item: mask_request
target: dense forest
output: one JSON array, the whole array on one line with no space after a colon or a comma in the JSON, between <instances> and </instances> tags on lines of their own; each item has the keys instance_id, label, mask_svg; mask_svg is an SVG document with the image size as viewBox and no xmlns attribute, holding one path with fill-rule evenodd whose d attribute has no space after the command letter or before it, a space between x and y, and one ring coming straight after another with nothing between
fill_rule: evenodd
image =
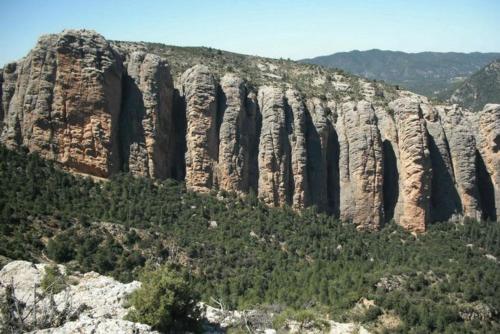
<instances>
[{"instance_id":1,"label":"dense forest","mask_svg":"<svg viewBox=\"0 0 500 334\"><path fill-rule=\"evenodd\" d=\"M374 323L384 314L390 314L402 320L394 332L484 333L500 331L500 227L498 223L469 221L436 223L424 234L416 236L407 233L391 222L378 233L358 233L353 225L317 212L313 207L298 214L289 208L270 208L260 203L254 194L241 198L225 193L198 194L187 191L182 183L168 180L162 182L120 174L107 181L85 178L62 171L53 163L42 160L37 156L0 147L0 252L2 264L11 259L38 261L53 260L80 271L94 270L126 282L137 278L139 269L149 262L161 263L174 262L188 269L191 287L206 301L216 298L230 308L253 308L265 305L280 305L294 309L320 308L334 319ZM376 307L359 317L354 311L362 298L374 301Z\"/></svg>"}]
</instances>

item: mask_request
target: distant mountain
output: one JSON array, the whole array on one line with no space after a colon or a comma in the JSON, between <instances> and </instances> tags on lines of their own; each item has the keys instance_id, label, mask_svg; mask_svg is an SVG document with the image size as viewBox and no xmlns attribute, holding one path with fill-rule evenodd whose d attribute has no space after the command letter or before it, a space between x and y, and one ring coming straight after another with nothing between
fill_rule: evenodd
<instances>
[{"instance_id":1,"label":"distant mountain","mask_svg":"<svg viewBox=\"0 0 500 334\"><path fill-rule=\"evenodd\" d=\"M445 53L432 52L410 53L374 49L366 51L355 51L336 53L331 55L302 60L302 62L341 69L371 79L382 80L392 84L400 85L417 93L429 96L445 96L468 77L494 60L500 58L500 53L457 53L453 52Z\"/></svg>"},{"instance_id":2,"label":"distant mountain","mask_svg":"<svg viewBox=\"0 0 500 334\"><path fill-rule=\"evenodd\" d=\"M486 103L500 103L500 59L497 59L474 74L469 78L454 91L450 99L451 102L456 103L474 110L481 110Z\"/></svg>"}]
</instances>

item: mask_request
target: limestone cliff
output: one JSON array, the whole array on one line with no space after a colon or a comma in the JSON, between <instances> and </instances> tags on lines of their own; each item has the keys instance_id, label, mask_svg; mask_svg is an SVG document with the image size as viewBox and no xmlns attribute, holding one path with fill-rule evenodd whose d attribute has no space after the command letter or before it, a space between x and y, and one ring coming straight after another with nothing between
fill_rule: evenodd
<instances>
[{"instance_id":1,"label":"limestone cliff","mask_svg":"<svg viewBox=\"0 0 500 334\"><path fill-rule=\"evenodd\" d=\"M207 191L213 186L215 186L215 171L218 158L218 146L219 142L218 133L217 92L217 84L213 75L209 72L207 67L200 65L192 68L185 72L182 77L182 91L184 95L186 103L186 111L187 125L186 142L187 146L186 157L186 185L191 189L197 191Z\"/></svg>"},{"instance_id":2,"label":"limestone cliff","mask_svg":"<svg viewBox=\"0 0 500 334\"><path fill-rule=\"evenodd\" d=\"M497 220L500 215L500 105L496 104L487 104L481 112L479 119L478 146L480 154L479 158L486 168L487 175L485 176L485 180L481 180L482 191L481 198L487 211L487 219ZM493 188L492 191L487 188Z\"/></svg>"},{"instance_id":3,"label":"limestone cliff","mask_svg":"<svg viewBox=\"0 0 500 334\"><path fill-rule=\"evenodd\" d=\"M121 60L103 37L93 32L85 31L67 31L59 35L42 37L35 48L21 62L6 67L3 100L5 116L1 139L9 147L23 146L32 151L36 151L46 158L57 160L67 167L83 172L99 176L107 176L120 169L118 128L117 123L120 115L121 97L121 79L123 71Z\"/></svg>"},{"instance_id":4,"label":"limestone cliff","mask_svg":"<svg viewBox=\"0 0 500 334\"><path fill-rule=\"evenodd\" d=\"M402 98L392 102L391 106L394 110L397 121L399 157L401 162L400 181L399 180L402 208L400 214L396 219L405 229L415 232L423 232L430 221L431 165L426 126L419 101L408 98Z\"/></svg>"},{"instance_id":5,"label":"limestone cliff","mask_svg":"<svg viewBox=\"0 0 500 334\"><path fill-rule=\"evenodd\" d=\"M129 171L136 175L161 179L174 178L185 180L187 187L195 191L221 190L243 194L253 191L268 205L301 209L311 206L355 224L361 230L375 230L392 219L410 231L423 232L429 223L459 216L496 220L500 212L500 161L499 152L500 106L488 105L476 115L451 105L435 106L424 97L332 71L296 63L240 55L228 66L225 54L178 58L173 48L163 53L143 43L109 42L95 32L83 30L69 30L57 35L44 36L24 59L5 66L0 72L0 142L11 148L23 148L59 162L64 168L104 178L121 171ZM307 74L312 76L308 82L299 81Z\"/></svg>"},{"instance_id":6,"label":"limestone cliff","mask_svg":"<svg viewBox=\"0 0 500 334\"><path fill-rule=\"evenodd\" d=\"M126 165L131 172L137 175L161 178L165 178L171 176L170 172L172 168L174 147L173 137L167 134L175 132L173 116L174 89L169 67L165 60L156 55L139 52L132 52L128 57L126 64L128 76L124 77L123 88L122 117L120 125L122 136L123 156Z\"/></svg>"},{"instance_id":7,"label":"limestone cliff","mask_svg":"<svg viewBox=\"0 0 500 334\"><path fill-rule=\"evenodd\" d=\"M383 171L382 144L374 110L370 103L363 101L356 103L351 102L343 104L340 113L340 119L336 128L339 133L340 153L340 219L353 221L359 229L378 229L383 222Z\"/></svg>"}]
</instances>

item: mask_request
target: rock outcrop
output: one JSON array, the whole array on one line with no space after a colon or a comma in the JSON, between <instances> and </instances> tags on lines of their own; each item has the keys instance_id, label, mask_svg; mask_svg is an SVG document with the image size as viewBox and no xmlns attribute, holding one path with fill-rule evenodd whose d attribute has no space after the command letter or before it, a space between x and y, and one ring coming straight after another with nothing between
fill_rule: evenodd
<instances>
[{"instance_id":1,"label":"rock outcrop","mask_svg":"<svg viewBox=\"0 0 500 334\"><path fill-rule=\"evenodd\" d=\"M480 113L479 120L478 145L481 160L486 168L487 174L484 180L481 180L479 185L482 186L483 190L481 199L485 208L488 213L486 218L496 220L500 215L500 105L496 104L487 104ZM492 192L487 188L493 187Z\"/></svg>"},{"instance_id":2,"label":"rock outcrop","mask_svg":"<svg viewBox=\"0 0 500 334\"><path fill-rule=\"evenodd\" d=\"M460 108L456 106L450 106L444 108L442 117L444 121L443 125L446 135L448 143L457 192L458 192L464 216L480 220L482 215L479 200L476 172L476 144L474 136L471 131L472 127L469 120L465 116Z\"/></svg>"},{"instance_id":3,"label":"rock outcrop","mask_svg":"<svg viewBox=\"0 0 500 334\"><path fill-rule=\"evenodd\" d=\"M377 230L383 222L383 171L382 144L377 124L377 120L374 109L369 102L361 101L357 103L350 102L344 104L340 110L339 119L337 123L337 130L339 134L340 154L340 219L353 221L359 229L368 230Z\"/></svg>"},{"instance_id":4,"label":"rock outcrop","mask_svg":"<svg viewBox=\"0 0 500 334\"><path fill-rule=\"evenodd\" d=\"M260 134L258 166L259 164L259 179L258 188L260 197L266 204L276 206L290 204L290 199L292 191L291 186L291 177L290 173L291 165L291 150L287 131L285 103L285 99L281 89L274 87L261 87L259 90L258 102L262 116L262 125Z\"/></svg>"},{"instance_id":5,"label":"rock outcrop","mask_svg":"<svg viewBox=\"0 0 500 334\"><path fill-rule=\"evenodd\" d=\"M186 186L192 190L205 192L211 189L215 185L219 143L218 126L217 84L212 74L206 66L200 65L187 70L182 76L182 91L184 95L186 103L186 112L187 124L186 143L187 147L186 156Z\"/></svg>"},{"instance_id":6,"label":"rock outcrop","mask_svg":"<svg viewBox=\"0 0 500 334\"><path fill-rule=\"evenodd\" d=\"M500 212L500 165L498 152L499 106L490 105L476 115L452 105L434 106L425 98L407 91L387 92L367 81L360 80L362 97L344 95L352 89L345 75L337 74L327 79L320 76L312 85L332 83L331 91L324 95L305 93L283 78L275 65L269 62L258 64L265 72L258 82L250 82L245 73L225 66L229 72L214 72L213 64L175 67L172 78L168 52L157 56L156 50L139 43L109 42L95 32L83 30L69 30L57 35L43 36L25 59L6 65L0 72L0 143L12 148L22 147L58 162L65 168L86 174L104 177L126 170L135 175L160 179L173 178L184 180L190 190L206 192L213 189L243 194L253 191L268 205L277 206L289 205L297 210L315 205L319 210L352 222L361 230L375 230L392 219L410 231L422 232L430 222L446 220L460 216L496 220Z\"/></svg>"},{"instance_id":7,"label":"rock outcrop","mask_svg":"<svg viewBox=\"0 0 500 334\"><path fill-rule=\"evenodd\" d=\"M73 284L68 284L63 291L53 295L53 303L49 295L44 296L39 284L44 277L47 264L36 264L25 261L13 261L4 266L0 272L0 299L4 298L7 287L14 287L15 296L24 306L21 312L24 317L24 329L30 330L30 333L43 334L85 333L100 334L118 333L129 334L158 334L150 326L122 319L128 313L127 302L127 296L139 287L141 283L134 281L125 285L109 277L103 276L93 272L83 274L77 273L72 273L66 278ZM199 306L202 311L202 317L201 321L202 333L213 334L226 333L229 328L240 328L245 325L250 326L258 333L276 333L272 321L284 310L271 311L264 306L260 309L242 310L227 310L217 309L200 301ZM323 329L315 327L313 323L301 324L295 320L285 320L285 326L281 327L279 332L294 333L324 333ZM339 323L326 319L322 319L330 329L330 333L370 333L355 323ZM67 310L68 304L73 313L72 319L61 317L57 318L51 327L51 313L62 314L61 310ZM6 325L0 321L0 331L10 333L9 329L1 326ZM58 265L59 270L63 273L67 272L66 267ZM34 299L35 288L37 290L37 303L35 309Z\"/></svg>"},{"instance_id":8,"label":"rock outcrop","mask_svg":"<svg viewBox=\"0 0 500 334\"><path fill-rule=\"evenodd\" d=\"M430 221L431 169L431 164L426 127L419 101L415 99L407 98L401 98L391 103L391 108L394 110L397 121L398 137L398 145L401 169L400 174L400 189L401 207L399 215L396 219L401 226L410 231L415 232L424 232L426 226Z\"/></svg>"},{"instance_id":9,"label":"rock outcrop","mask_svg":"<svg viewBox=\"0 0 500 334\"><path fill-rule=\"evenodd\" d=\"M306 107L302 98L299 92L295 90L287 90L286 97L285 113L288 138L290 145L290 173L291 183L290 187L292 188L291 203L294 208L301 209L309 205L310 201L310 192L307 166L308 160L307 161L306 122Z\"/></svg>"},{"instance_id":10,"label":"rock outcrop","mask_svg":"<svg viewBox=\"0 0 500 334\"><path fill-rule=\"evenodd\" d=\"M118 119L120 114L122 65L121 61L109 44L102 36L90 31L65 31L60 36L50 35L41 38L36 46L25 59L8 69L12 78L4 78L7 89L4 94L5 120L2 132L2 140L7 146L14 147L24 146L30 150L38 152L44 157L57 160L67 167L81 172L99 176L109 176L111 172L119 170L120 166L118 147ZM11 97L12 80L16 80L14 92Z\"/></svg>"},{"instance_id":11,"label":"rock outcrop","mask_svg":"<svg viewBox=\"0 0 500 334\"><path fill-rule=\"evenodd\" d=\"M222 78L220 83L221 87L221 91L218 112L221 116L221 123L219 131L219 146L217 182L219 188L223 190L242 194L248 192L251 183L251 169L255 167L256 157L250 154L256 150L256 112L247 101L247 90L243 80L235 75L230 73Z\"/></svg>"},{"instance_id":12,"label":"rock outcrop","mask_svg":"<svg viewBox=\"0 0 500 334\"><path fill-rule=\"evenodd\" d=\"M121 122L120 127L122 135L123 157L128 168L133 174L163 179L171 176L172 165L175 161L174 154L175 148L174 143L175 134L173 111L174 88L168 64L165 60L156 55L139 52L133 52L128 56L126 67L128 76L124 78L124 85Z\"/></svg>"},{"instance_id":13,"label":"rock outcrop","mask_svg":"<svg viewBox=\"0 0 500 334\"><path fill-rule=\"evenodd\" d=\"M48 264L35 264L25 261L13 261L4 266L0 272L0 297L4 298L7 287L13 287L16 298L25 305L22 314L26 328L38 328L51 324L50 319L58 319L55 323L60 322L62 315L68 313L73 315L59 327L36 330L33 333L71 333L75 332L88 333L108 333L107 331L126 333L156 333L146 325L134 323L122 319L128 312L126 304L126 297L141 285L136 281L126 284L121 283L111 278L92 272L84 274L72 274L67 278L72 282L62 291L52 296L44 295L40 285ZM66 268L60 265L59 269L62 273L66 273ZM37 297L33 294L37 291Z\"/></svg>"}]
</instances>

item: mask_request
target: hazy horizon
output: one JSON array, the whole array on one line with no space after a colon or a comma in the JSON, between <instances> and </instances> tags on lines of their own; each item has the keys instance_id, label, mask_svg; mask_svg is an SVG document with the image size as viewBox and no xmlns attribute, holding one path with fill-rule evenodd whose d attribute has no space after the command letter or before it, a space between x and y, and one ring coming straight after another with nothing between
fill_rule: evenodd
<instances>
[{"instance_id":1,"label":"hazy horizon","mask_svg":"<svg viewBox=\"0 0 500 334\"><path fill-rule=\"evenodd\" d=\"M43 2L33 0L1 1L0 6L3 18L0 22L0 66L23 57L35 44L40 35L60 32L64 29L92 29L112 40L142 41L181 46L204 46L240 53L275 58L301 59L327 55L340 52L378 50L400 51L409 53L430 52L456 52L463 53L482 52L500 52L500 21L498 17L500 2L491 0L470 1L464 0L456 1L446 0L437 3L427 0L409 4L394 0L376 0L369 3L319 0L313 1L270 1L256 0L251 2L222 0L214 3L200 0L176 1L118 1L100 2L96 0L70 2L59 0Z\"/></svg>"}]
</instances>

